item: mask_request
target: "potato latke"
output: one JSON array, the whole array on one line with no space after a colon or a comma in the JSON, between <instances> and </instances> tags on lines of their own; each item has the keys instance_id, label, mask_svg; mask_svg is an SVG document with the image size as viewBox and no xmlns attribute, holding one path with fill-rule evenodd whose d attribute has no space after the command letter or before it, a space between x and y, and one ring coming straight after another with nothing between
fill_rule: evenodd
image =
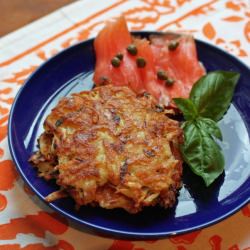
<instances>
[{"instance_id":1,"label":"potato latke","mask_svg":"<svg viewBox=\"0 0 250 250\"><path fill-rule=\"evenodd\" d=\"M108 85L94 88L93 90L74 94L67 98L63 98L51 112L45 121L44 126L45 131L38 140L39 150L29 159L38 169L39 175L47 180L54 178L62 190L51 194L46 198L49 202L67 195L72 196L78 206L89 204L96 205L109 209L116 208L122 208L131 213L137 213L145 206L153 206L157 204L166 208L173 206L176 200L177 191L181 186L182 164L177 147L182 141L182 132L178 122L169 118L166 114L166 110L157 104L155 100L148 94L138 96L127 87L121 87Z\"/></svg>"}]
</instances>

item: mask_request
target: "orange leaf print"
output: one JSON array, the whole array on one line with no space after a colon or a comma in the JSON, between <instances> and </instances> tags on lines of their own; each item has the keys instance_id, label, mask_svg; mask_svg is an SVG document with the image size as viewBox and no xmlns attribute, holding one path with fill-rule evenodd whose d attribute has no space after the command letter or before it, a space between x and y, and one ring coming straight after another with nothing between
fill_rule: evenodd
<instances>
[{"instance_id":1,"label":"orange leaf print","mask_svg":"<svg viewBox=\"0 0 250 250\"><path fill-rule=\"evenodd\" d=\"M64 48L68 48L70 46L73 39L71 36L70 38L69 38L60 45Z\"/></svg>"},{"instance_id":2,"label":"orange leaf print","mask_svg":"<svg viewBox=\"0 0 250 250\"><path fill-rule=\"evenodd\" d=\"M65 250L74 250L74 247L69 243L63 240L60 240L57 245L59 247L56 249Z\"/></svg>"},{"instance_id":3,"label":"orange leaf print","mask_svg":"<svg viewBox=\"0 0 250 250\"><path fill-rule=\"evenodd\" d=\"M0 125L1 125L8 121L8 115L5 116L0 119Z\"/></svg>"},{"instance_id":4,"label":"orange leaf print","mask_svg":"<svg viewBox=\"0 0 250 250\"><path fill-rule=\"evenodd\" d=\"M84 30L86 29L82 30L78 33L77 41L78 40L79 41L83 41L84 40L90 35L90 31L88 29Z\"/></svg>"},{"instance_id":5,"label":"orange leaf print","mask_svg":"<svg viewBox=\"0 0 250 250\"><path fill-rule=\"evenodd\" d=\"M176 236L174 236L169 239L172 243L177 244L192 244L201 232L201 230L197 230L199 231L195 231L187 234Z\"/></svg>"},{"instance_id":6,"label":"orange leaf print","mask_svg":"<svg viewBox=\"0 0 250 250\"><path fill-rule=\"evenodd\" d=\"M1 101L8 104L12 104L14 100L14 98L10 98L4 99L5 98L0 98L0 102Z\"/></svg>"},{"instance_id":7,"label":"orange leaf print","mask_svg":"<svg viewBox=\"0 0 250 250\"><path fill-rule=\"evenodd\" d=\"M239 40L232 40L234 41L230 41L230 43L235 45L236 47L240 48L241 44Z\"/></svg>"},{"instance_id":8,"label":"orange leaf print","mask_svg":"<svg viewBox=\"0 0 250 250\"><path fill-rule=\"evenodd\" d=\"M38 67L36 66L30 66L29 68L23 69L18 72L13 73L13 76L9 78L3 80L6 82L11 83L23 84L23 83L28 76Z\"/></svg>"},{"instance_id":9,"label":"orange leaf print","mask_svg":"<svg viewBox=\"0 0 250 250\"><path fill-rule=\"evenodd\" d=\"M181 6L186 3L191 1L189 0L177 0L177 4L180 6Z\"/></svg>"},{"instance_id":10,"label":"orange leaf print","mask_svg":"<svg viewBox=\"0 0 250 250\"><path fill-rule=\"evenodd\" d=\"M225 43L225 40L221 38L217 38L216 40L216 44L221 44Z\"/></svg>"},{"instance_id":11,"label":"orange leaf print","mask_svg":"<svg viewBox=\"0 0 250 250\"><path fill-rule=\"evenodd\" d=\"M203 32L206 37L211 40L215 37L216 33L216 32L213 26L209 21L203 28Z\"/></svg>"},{"instance_id":12,"label":"orange leaf print","mask_svg":"<svg viewBox=\"0 0 250 250\"><path fill-rule=\"evenodd\" d=\"M8 240L16 238L16 235L20 233L29 234L33 234L37 236L38 237L45 237L45 232L48 231L54 234L58 235L62 234L68 229L68 225L67 220L58 215L59 214L53 213L39 212L38 214L34 215L27 215L27 216L23 218L19 218L11 219L9 223L4 224L0 225L0 240Z\"/></svg>"},{"instance_id":13,"label":"orange leaf print","mask_svg":"<svg viewBox=\"0 0 250 250\"><path fill-rule=\"evenodd\" d=\"M6 208L7 204L7 200L5 196L1 194L0 195L0 212L4 210Z\"/></svg>"},{"instance_id":14,"label":"orange leaf print","mask_svg":"<svg viewBox=\"0 0 250 250\"><path fill-rule=\"evenodd\" d=\"M234 245L228 248L228 250L240 250L240 249L237 244L234 244Z\"/></svg>"},{"instance_id":15,"label":"orange leaf print","mask_svg":"<svg viewBox=\"0 0 250 250\"><path fill-rule=\"evenodd\" d=\"M6 88L1 90L0 91L0 95L3 94L10 94L12 90L11 88Z\"/></svg>"},{"instance_id":16,"label":"orange leaf print","mask_svg":"<svg viewBox=\"0 0 250 250\"><path fill-rule=\"evenodd\" d=\"M36 53L38 57L44 61L46 61L48 59L45 53L45 51L41 50L40 50Z\"/></svg>"},{"instance_id":17,"label":"orange leaf print","mask_svg":"<svg viewBox=\"0 0 250 250\"><path fill-rule=\"evenodd\" d=\"M1 147L0 149L0 158L2 158L4 154L4 151Z\"/></svg>"},{"instance_id":18,"label":"orange leaf print","mask_svg":"<svg viewBox=\"0 0 250 250\"><path fill-rule=\"evenodd\" d=\"M3 125L5 126L0 126L0 143L7 135L7 125Z\"/></svg>"},{"instance_id":19,"label":"orange leaf print","mask_svg":"<svg viewBox=\"0 0 250 250\"><path fill-rule=\"evenodd\" d=\"M226 8L231 9L235 11L240 11L240 6L237 4L233 3L233 1L228 1L226 4Z\"/></svg>"},{"instance_id":20,"label":"orange leaf print","mask_svg":"<svg viewBox=\"0 0 250 250\"><path fill-rule=\"evenodd\" d=\"M243 20L245 19L239 16L229 16L231 17L223 18L224 21L233 22L238 22Z\"/></svg>"},{"instance_id":21,"label":"orange leaf print","mask_svg":"<svg viewBox=\"0 0 250 250\"><path fill-rule=\"evenodd\" d=\"M7 250L11 249L12 250L60 250L74 250L74 247L69 243L63 240L60 240L57 245L45 247L40 243L34 244L30 244L24 247L22 247L18 244L12 244L4 245L0 245L0 250Z\"/></svg>"},{"instance_id":22,"label":"orange leaf print","mask_svg":"<svg viewBox=\"0 0 250 250\"><path fill-rule=\"evenodd\" d=\"M0 190L6 190L4 191L11 189L14 185L14 183L18 177L18 175L15 169L13 162L10 160L6 160L1 162L0 163Z\"/></svg>"},{"instance_id":23,"label":"orange leaf print","mask_svg":"<svg viewBox=\"0 0 250 250\"><path fill-rule=\"evenodd\" d=\"M235 41L230 41L230 43L235 45L235 46L239 48L238 52L238 56L245 57L243 56L247 56L246 50L245 52L244 50L240 48L241 46L241 42L238 40L233 40Z\"/></svg>"},{"instance_id":24,"label":"orange leaf print","mask_svg":"<svg viewBox=\"0 0 250 250\"><path fill-rule=\"evenodd\" d=\"M241 209L243 215L247 217L250 217L250 204Z\"/></svg>"},{"instance_id":25,"label":"orange leaf print","mask_svg":"<svg viewBox=\"0 0 250 250\"><path fill-rule=\"evenodd\" d=\"M212 236L209 240L210 245L212 246L212 250L221 250L221 243L222 239L219 235L216 235Z\"/></svg>"},{"instance_id":26,"label":"orange leaf print","mask_svg":"<svg viewBox=\"0 0 250 250\"><path fill-rule=\"evenodd\" d=\"M250 21L248 21L245 26L244 31L245 36L248 42L250 42Z\"/></svg>"},{"instance_id":27,"label":"orange leaf print","mask_svg":"<svg viewBox=\"0 0 250 250\"><path fill-rule=\"evenodd\" d=\"M6 108L0 106L0 115L6 115L7 114L9 110Z\"/></svg>"},{"instance_id":28,"label":"orange leaf print","mask_svg":"<svg viewBox=\"0 0 250 250\"><path fill-rule=\"evenodd\" d=\"M247 56L249 54L245 53L247 52L242 49L240 49L239 52L238 56L243 57Z\"/></svg>"},{"instance_id":29,"label":"orange leaf print","mask_svg":"<svg viewBox=\"0 0 250 250\"><path fill-rule=\"evenodd\" d=\"M131 243L133 242L122 240L114 240L113 244L107 249L110 250L132 250L134 246L135 245Z\"/></svg>"}]
</instances>

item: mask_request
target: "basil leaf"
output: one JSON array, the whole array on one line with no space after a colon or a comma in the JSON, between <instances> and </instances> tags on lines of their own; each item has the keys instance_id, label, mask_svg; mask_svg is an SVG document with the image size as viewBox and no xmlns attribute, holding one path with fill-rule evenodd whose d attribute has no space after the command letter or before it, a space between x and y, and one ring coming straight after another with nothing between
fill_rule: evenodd
<instances>
[{"instance_id":1,"label":"basil leaf","mask_svg":"<svg viewBox=\"0 0 250 250\"><path fill-rule=\"evenodd\" d=\"M219 146L215 142L208 132L206 132L198 126L196 122L191 122L189 121L184 123L183 127L185 140L183 145L181 147L182 154L185 161L190 167L193 172L197 175L201 176L205 183L207 187L223 172L224 166L224 158Z\"/></svg>"},{"instance_id":2,"label":"basil leaf","mask_svg":"<svg viewBox=\"0 0 250 250\"><path fill-rule=\"evenodd\" d=\"M214 71L200 78L194 85L190 93L190 98L193 102L197 108L199 115L203 117L210 118L215 121L219 121L227 110L231 102L233 95L235 87L240 76L238 73L234 72L218 71Z\"/></svg>"},{"instance_id":3,"label":"basil leaf","mask_svg":"<svg viewBox=\"0 0 250 250\"><path fill-rule=\"evenodd\" d=\"M197 116L197 110L195 106L191 100L189 99L179 98L175 98L173 99L178 108L180 109L184 116L185 120L192 120L196 118Z\"/></svg>"},{"instance_id":4,"label":"basil leaf","mask_svg":"<svg viewBox=\"0 0 250 250\"><path fill-rule=\"evenodd\" d=\"M221 131L216 122L208 118L204 118L200 117L197 120L197 124L199 127L199 128L208 133L212 136L213 136L222 141L223 140Z\"/></svg>"}]
</instances>

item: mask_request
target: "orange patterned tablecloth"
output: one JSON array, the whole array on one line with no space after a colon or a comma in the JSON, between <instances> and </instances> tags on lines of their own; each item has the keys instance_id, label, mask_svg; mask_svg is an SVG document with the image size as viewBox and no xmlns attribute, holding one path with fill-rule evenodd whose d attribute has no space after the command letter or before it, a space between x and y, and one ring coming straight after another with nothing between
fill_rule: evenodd
<instances>
[{"instance_id":1,"label":"orange patterned tablecloth","mask_svg":"<svg viewBox=\"0 0 250 250\"><path fill-rule=\"evenodd\" d=\"M123 241L104 238L88 234L72 226L70 222L56 214L38 200L27 188L17 173L10 156L7 139L7 127L9 111L15 95L26 79L39 65L59 51L75 43L96 35L107 19L122 13L126 15L131 30L175 30L191 32L197 38L204 40L216 45L240 58L244 62L250 66L250 9L248 0L178 0L174 1L152 0L137 0L133 1L117 0L102 1L96 0L82 0L59 10L50 15L35 22L7 36L0 39L0 250L52 250L56 249L69 250L133 250L212 249L216 250L223 249L235 250L240 249L250 249L250 205L244 207L234 215L217 224L202 230L168 239L153 241Z\"/></svg>"}]
</instances>

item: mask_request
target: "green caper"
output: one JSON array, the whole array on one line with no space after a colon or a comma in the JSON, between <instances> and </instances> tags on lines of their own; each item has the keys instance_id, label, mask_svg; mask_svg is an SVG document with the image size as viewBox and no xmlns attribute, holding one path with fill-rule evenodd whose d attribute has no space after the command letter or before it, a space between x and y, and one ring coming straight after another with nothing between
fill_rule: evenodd
<instances>
[{"instance_id":1,"label":"green caper","mask_svg":"<svg viewBox=\"0 0 250 250\"><path fill-rule=\"evenodd\" d=\"M139 56L136 60L137 67L142 68L144 68L146 66L146 62L144 58L140 57Z\"/></svg>"},{"instance_id":2,"label":"green caper","mask_svg":"<svg viewBox=\"0 0 250 250\"><path fill-rule=\"evenodd\" d=\"M119 58L117 57L113 57L111 61L111 63L113 66L114 67L119 67L121 62Z\"/></svg>"},{"instance_id":3,"label":"green caper","mask_svg":"<svg viewBox=\"0 0 250 250\"><path fill-rule=\"evenodd\" d=\"M167 80L168 78L166 72L164 70L160 70L157 72L157 76L159 80Z\"/></svg>"},{"instance_id":4,"label":"green caper","mask_svg":"<svg viewBox=\"0 0 250 250\"><path fill-rule=\"evenodd\" d=\"M132 55L137 55L137 51L138 53L136 45L132 44L130 44L127 48L128 53Z\"/></svg>"},{"instance_id":5,"label":"green caper","mask_svg":"<svg viewBox=\"0 0 250 250\"><path fill-rule=\"evenodd\" d=\"M168 86L172 86L174 83L175 82L174 79L170 78L168 78L165 82L166 85Z\"/></svg>"},{"instance_id":6,"label":"green caper","mask_svg":"<svg viewBox=\"0 0 250 250\"><path fill-rule=\"evenodd\" d=\"M120 61L123 60L123 54L122 53L118 53L116 56Z\"/></svg>"},{"instance_id":7,"label":"green caper","mask_svg":"<svg viewBox=\"0 0 250 250\"><path fill-rule=\"evenodd\" d=\"M168 44L168 49L171 51L177 50L175 49L179 46L179 42L174 40L172 41Z\"/></svg>"}]
</instances>

